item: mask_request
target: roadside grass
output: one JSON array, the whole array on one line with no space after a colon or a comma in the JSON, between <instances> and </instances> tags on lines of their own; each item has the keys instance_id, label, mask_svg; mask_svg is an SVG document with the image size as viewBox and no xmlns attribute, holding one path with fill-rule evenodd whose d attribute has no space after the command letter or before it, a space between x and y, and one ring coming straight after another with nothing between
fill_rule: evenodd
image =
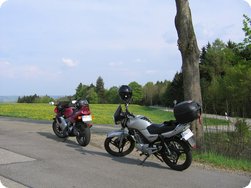
<instances>
[{"instance_id":1,"label":"roadside grass","mask_svg":"<svg viewBox=\"0 0 251 188\"><path fill-rule=\"evenodd\" d=\"M11 104L4 103L0 103L0 116L17 117L22 118L26 118L38 120L52 120L55 114L54 111L55 106L47 105L49 104L27 103L9 103ZM92 113L94 117L93 124L108 124L110 125L114 124L113 115L118 106L117 104L90 104L90 108ZM153 122L157 123L161 123L174 118L173 114L171 112L167 112L160 110L143 106L137 105L130 105L129 109L134 115L139 114L144 115L150 118ZM124 110L124 106L123 107Z\"/></svg>"},{"instance_id":2,"label":"roadside grass","mask_svg":"<svg viewBox=\"0 0 251 188\"><path fill-rule=\"evenodd\" d=\"M28 103L30 104L22 103L8 103L10 104L4 103L0 103L0 115L3 116L13 117L24 118L39 120L52 120L54 113L53 111L54 107L47 104L42 104Z\"/></svg>"},{"instance_id":3,"label":"roadside grass","mask_svg":"<svg viewBox=\"0 0 251 188\"><path fill-rule=\"evenodd\" d=\"M54 111L55 106L52 106L48 104L32 103L0 103L0 115L3 116L13 117L26 118L38 120L52 120L55 114ZM113 119L113 115L118 106L117 104L90 104L90 108L92 113L94 117L93 124L114 124ZM129 110L134 114L139 114L144 115L148 117L153 121L157 123L161 123L167 120L174 119L172 112L167 112L160 110L143 106L137 105L130 105ZM124 106L123 107L124 110Z\"/></svg>"},{"instance_id":4,"label":"roadside grass","mask_svg":"<svg viewBox=\"0 0 251 188\"><path fill-rule=\"evenodd\" d=\"M222 125L229 125L229 121L224 119L210 118L203 118L203 123L208 126L214 126L219 125L217 126Z\"/></svg>"},{"instance_id":5,"label":"roadside grass","mask_svg":"<svg viewBox=\"0 0 251 188\"><path fill-rule=\"evenodd\" d=\"M17 117L22 118L26 118L38 120L51 120L55 115L53 111L55 107L48 104L34 103L0 103L0 116ZM160 109L143 106L137 105L129 105L129 111L134 114L144 115L149 118L155 123L162 123L162 122L174 119L173 113L171 112L164 111ZM90 108L94 117L93 124L114 124L113 119L113 115L118 106L117 104L90 104ZM216 125L227 125L228 121L212 118L204 118L204 121L207 126Z\"/></svg>"},{"instance_id":6,"label":"roadside grass","mask_svg":"<svg viewBox=\"0 0 251 188\"><path fill-rule=\"evenodd\" d=\"M194 161L201 163L205 163L210 165L210 166L228 170L239 171L251 172L251 161L242 159L236 159L228 157L211 152L200 152L194 151L193 153L193 157Z\"/></svg>"},{"instance_id":7,"label":"roadside grass","mask_svg":"<svg viewBox=\"0 0 251 188\"><path fill-rule=\"evenodd\" d=\"M54 111L55 106L52 106L48 104L34 104L12 103L9 104L5 103L0 103L0 116L17 117L22 118L26 118L38 120L47 120L51 121L54 116ZM194 160L202 163L211 165L217 167L233 170L251 172L251 161L235 159L230 158L216 154L212 153L201 153L194 151L193 156ZM118 106L117 104L90 104L90 108L94 117L93 124L106 124L113 125L113 115ZM173 113L154 108L136 105L130 105L129 110L134 114L140 114L146 116L156 123L161 123L169 120L174 119ZM211 118L204 118L204 122L207 126L214 125L225 125L228 123L226 120L222 120Z\"/></svg>"}]
</instances>

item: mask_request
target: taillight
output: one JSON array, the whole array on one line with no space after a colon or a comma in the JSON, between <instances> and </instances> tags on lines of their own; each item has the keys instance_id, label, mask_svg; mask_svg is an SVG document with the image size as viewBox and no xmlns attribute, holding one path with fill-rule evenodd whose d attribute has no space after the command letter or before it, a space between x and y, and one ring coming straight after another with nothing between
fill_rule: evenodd
<instances>
[{"instance_id":1,"label":"taillight","mask_svg":"<svg viewBox=\"0 0 251 188\"><path fill-rule=\"evenodd\" d=\"M55 113L58 113L58 109L57 106L54 110Z\"/></svg>"},{"instance_id":2,"label":"taillight","mask_svg":"<svg viewBox=\"0 0 251 188\"><path fill-rule=\"evenodd\" d=\"M83 115L87 115L91 114L90 110L88 105L87 105L83 107L81 112Z\"/></svg>"}]
</instances>

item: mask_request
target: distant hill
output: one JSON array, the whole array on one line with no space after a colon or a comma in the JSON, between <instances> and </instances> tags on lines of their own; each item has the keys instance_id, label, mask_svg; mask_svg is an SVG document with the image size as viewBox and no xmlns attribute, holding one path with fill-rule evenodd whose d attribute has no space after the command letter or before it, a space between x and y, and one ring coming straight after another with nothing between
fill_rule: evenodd
<instances>
[{"instance_id":1,"label":"distant hill","mask_svg":"<svg viewBox=\"0 0 251 188\"><path fill-rule=\"evenodd\" d=\"M0 103L13 103L17 102L19 96L0 96ZM55 99L56 100L61 97L62 97L64 96L56 95L54 96L49 96Z\"/></svg>"},{"instance_id":2,"label":"distant hill","mask_svg":"<svg viewBox=\"0 0 251 188\"><path fill-rule=\"evenodd\" d=\"M0 103L6 103L13 102L17 102L18 96L0 96Z\"/></svg>"}]
</instances>

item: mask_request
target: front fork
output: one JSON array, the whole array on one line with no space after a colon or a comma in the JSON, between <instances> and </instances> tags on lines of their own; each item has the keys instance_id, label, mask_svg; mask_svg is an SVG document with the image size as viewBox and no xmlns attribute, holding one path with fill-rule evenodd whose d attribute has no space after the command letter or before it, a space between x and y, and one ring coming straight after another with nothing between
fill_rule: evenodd
<instances>
[{"instance_id":1,"label":"front fork","mask_svg":"<svg viewBox=\"0 0 251 188\"><path fill-rule=\"evenodd\" d=\"M128 131L124 129L119 129L121 130L116 130L112 131L107 134L107 138L118 137L119 141L119 147L122 147L123 146L123 142L124 138L128 137L126 136L131 136L128 132Z\"/></svg>"}]
</instances>

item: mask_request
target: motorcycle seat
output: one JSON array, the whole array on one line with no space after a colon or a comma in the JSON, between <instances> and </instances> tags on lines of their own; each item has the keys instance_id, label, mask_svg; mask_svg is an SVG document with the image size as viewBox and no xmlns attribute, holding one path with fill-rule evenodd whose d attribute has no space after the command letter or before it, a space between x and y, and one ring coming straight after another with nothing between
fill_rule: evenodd
<instances>
[{"instance_id":1,"label":"motorcycle seat","mask_svg":"<svg viewBox=\"0 0 251 188\"><path fill-rule=\"evenodd\" d=\"M177 125L177 123L178 122L174 121L170 120L172 121L164 122L161 124L151 124L151 125L147 127L147 131L148 130L150 134L160 134L174 130Z\"/></svg>"}]
</instances>

